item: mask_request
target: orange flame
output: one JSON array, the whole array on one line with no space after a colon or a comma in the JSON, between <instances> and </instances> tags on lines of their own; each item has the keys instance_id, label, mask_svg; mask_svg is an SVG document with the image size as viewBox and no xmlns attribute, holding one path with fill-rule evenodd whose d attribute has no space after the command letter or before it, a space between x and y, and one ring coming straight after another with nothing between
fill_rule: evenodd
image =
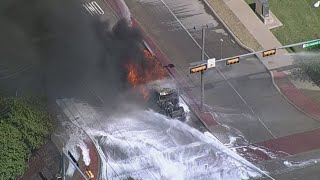
<instances>
[{"instance_id":1,"label":"orange flame","mask_svg":"<svg viewBox=\"0 0 320 180\"><path fill-rule=\"evenodd\" d=\"M144 55L150 59L153 59L154 58L152 54L150 54L152 53L147 50L144 50Z\"/></svg>"},{"instance_id":2,"label":"orange flame","mask_svg":"<svg viewBox=\"0 0 320 180\"><path fill-rule=\"evenodd\" d=\"M146 100L149 98L150 94L149 90L144 86L142 85L152 81L162 79L167 76L167 73L161 65L156 59L148 50L144 50L144 55L148 58L146 59L151 60L146 62L144 68L142 68L142 65L134 64L126 64L125 66L128 72L127 78L130 84L131 84L135 89L136 87ZM140 85L142 86L137 86Z\"/></svg>"},{"instance_id":3,"label":"orange flame","mask_svg":"<svg viewBox=\"0 0 320 180\"><path fill-rule=\"evenodd\" d=\"M127 77L132 86L135 87L140 83L138 82L142 80L139 78L138 77L138 69L139 67L137 65L133 64L127 64L126 67L128 71L128 77Z\"/></svg>"}]
</instances>

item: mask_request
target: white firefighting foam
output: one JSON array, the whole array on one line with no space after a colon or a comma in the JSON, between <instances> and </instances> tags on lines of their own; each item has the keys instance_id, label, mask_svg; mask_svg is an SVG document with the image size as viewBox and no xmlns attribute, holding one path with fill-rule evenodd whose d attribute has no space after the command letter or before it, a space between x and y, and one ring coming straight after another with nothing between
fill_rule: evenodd
<instances>
[{"instance_id":1,"label":"white firefighting foam","mask_svg":"<svg viewBox=\"0 0 320 180\"><path fill-rule=\"evenodd\" d=\"M67 142L65 148L66 152L68 152L69 151L74 157L77 161L80 159L80 155L79 150L81 151L82 159L85 165L87 166L89 165L91 160L89 154L89 150L87 146L84 142L83 136L79 135L72 133L74 134L70 134L70 137ZM75 171L75 167L70 163L69 164L66 172L67 176L71 176L73 175Z\"/></svg>"},{"instance_id":2,"label":"white firefighting foam","mask_svg":"<svg viewBox=\"0 0 320 180\"><path fill-rule=\"evenodd\" d=\"M123 179L130 176L139 179L215 179L248 179L252 177L259 177L263 172L241 157L224 146L219 142L203 134L197 130L180 121L168 118L150 110L142 110L117 118L113 117L111 120L103 115L100 110L90 107L94 112L90 114L82 108L90 106L83 103L76 103L72 100L67 105L73 104L74 108L64 108L65 114L75 114L79 113L81 117L85 117L86 124L96 123L96 128L91 127L88 134L94 138L98 143L97 145L105 157L102 159L107 166L101 167L101 178L105 179L109 178L114 179ZM73 111L75 112L69 113L65 111Z\"/></svg>"}]
</instances>

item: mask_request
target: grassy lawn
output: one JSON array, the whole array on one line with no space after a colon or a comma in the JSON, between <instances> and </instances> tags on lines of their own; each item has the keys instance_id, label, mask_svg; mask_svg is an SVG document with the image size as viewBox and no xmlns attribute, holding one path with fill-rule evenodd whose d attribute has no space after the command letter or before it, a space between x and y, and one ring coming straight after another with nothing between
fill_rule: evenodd
<instances>
[{"instance_id":1,"label":"grassy lawn","mask_svg":"<svg viewBox=\"0 0 320 180\"><path fill-rule=\"evenodd\" d=\"M278 18L283 24L283 26L271 30L273 33L283 45L304 41L320 38L320 8L314 8L313 5L315 2L315 0L269 0L269 5L270 9ZM254 3L256 0L244 0L249 4Z\"/></svg>"},{"instance_id":2,"label":"grassy lawn","mask_svg":"<svg viewBox=\"0 0 320 180\"><path fill-rule=\"evenodd\" d=\"M263 49L261 46L245 27L238 19L235 14L231 11L224 1L225 0L207 0L210 5L227 25L239 40L241 42L246 46L249 47L255 51L261 50Z\"/></svg>"},{"instance_id":3,"label":"grassy lawn","mask_svg":"<svg viewBox=\"0 0 320 180\"><path fill-rule=\"evenodd\" d=\"M255 3L255 0L245 0L248 4Z\"/></svg>"}]
</instances>

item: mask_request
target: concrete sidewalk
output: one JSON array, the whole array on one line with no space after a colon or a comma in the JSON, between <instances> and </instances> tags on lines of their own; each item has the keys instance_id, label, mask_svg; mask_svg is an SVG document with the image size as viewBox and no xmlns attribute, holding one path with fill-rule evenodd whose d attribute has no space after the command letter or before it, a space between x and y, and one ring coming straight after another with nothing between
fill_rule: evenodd
<instances>
[{"instance_id":1,"label":"concrete sidewalk","mask_svg":"<svg viewBox=\"0 0 320 180\"><path fill-rule=\"evenodd\" d=\"M237 16L240 21L246 28L250 33L265 50L270 49L277 47L282 46L282 45L272 33L267 26L262 23L261 21L244 0L225 0L226 5L230 8L233 13ZM277 50L277 53L274 55L266 58L262 58L262 54L258 55L258 57L263 63L267 68L268 70L272 70L292 65L293 63L293 59L285 55L289 53L285 50Z\"/></svg>"}]
</instances>

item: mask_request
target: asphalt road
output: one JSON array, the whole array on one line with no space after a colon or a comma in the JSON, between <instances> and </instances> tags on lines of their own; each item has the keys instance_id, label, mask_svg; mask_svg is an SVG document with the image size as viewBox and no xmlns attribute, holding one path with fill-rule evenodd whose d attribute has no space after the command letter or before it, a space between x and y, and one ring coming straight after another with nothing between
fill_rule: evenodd
<instances>
[{"instance_id":1,"label":"asphalt road","mask_svg":"<svg viewBox=\"0 0 320 180\"><path fill-rule=\"evenodd\" d=\"M254 58L252 58L235 65L226 67L223 63L218 63L218 67L224 75L214 70L206 72L206 80L205 93L207 98L206 103L213 108L212 111L221 123L236 129L240 131L246 138L250 142L257 142L272 138L312 129L319 126L318 122L314 121L297 110L286 101L273 86L270 75L261 62ZM179 12L172 10L172 13L161 3L142 3L145 1L126 1L132 14L139 22L146 31L155 41L160 48L170 60L174 63L177 68L189 81L194 92L199 92L199 76L195 75L190 76L188 72L189 63L199 60L200 54L200 50L193 40L172 14L179 14ZM188 30L194 39L200 44L201 38L201 30L192 30L192 26L200 24L200 19L207 19L201 23L208 23L213 22L215 27L207 29L206 53L211 57L226 57L247 52L235 43L232 38L216 19L212 14L204 16L206 18L190 19L186 17L192 17L192 7L198 7L201 11L201 5L199 6L189 6L191 14L187 14L180 13L177 17ZM87 97L88 101L94 100L106 105L110 106L108 93L110 84L104 83L104 74L99 71L92 71L96 73L89 73L85 78L83 90L76 92L83 94L81 97ZM94 14L94 16L98 16L103 19L111 19L111 22L115 22L115 17L103 1L95 1L103 10L104 14ZM166 1L169 8L183 4L183 2L177 3ZM211 130L219 129L215 132L220 132L221 127L215 127ZM82 3L88 3L93 1L87 1ZM181 7L180 11L185 10ZM222 45L220 40L223 39Z\"/></svg>"},{"instance_id":2,"label":"asphalt road","mask_svg":"<svg viewBox=\"0 0 320 180\"><path fill-rule=\"evenodd\" d=\"M70 8L73 4L65 4L52 13L51 17L56 19L47 19L52 24L51 31L59 35L52 40L49 33L47 37L26 33L32 30L29 18L24 23L17 18L13 20L20 26L4 24L2 31L8 32L1 36L2 42L9 42L2 44L3 54L0 70L0 76L1 94L6 95L45 95L53 97L85 97L91 101L97 101L105 102L110 100L110 92L115 91L110 84L109 80L113 83L112 79L98 63L101 51L97 50L99 48L93 35L93 30L88 27L85 21L76 21L81 18L76 8ZM217 63L220 73L215 69L206 72L205 95L208 106L213 107L212 111L221 123L235 128L245 135L250 142L257 142L294 133L301 132L319 127L319 123L301 113L286 101L272 85L271 77L261 62L253 57L233 66L226 66L222 63ZM160 48L189 82L189 87L199 95L199 74L189 75L189 63L199 60L201 51L195 41L200 45L201 37L201 30L194 30L192 27L207 23L213 23L214 27L208 28L206 38L206 51L209 57L226 57L248 52L238 45L234 41L214 15L207 11L201 2L194 0L182 1L164 0L142 1L127 1L130 11L146 31L153 38ZM80 7L82 12L87 12L86 16L97 16L103 19L108 19L111 25L116 22L115 16L104 1L82 1L83 4L95 2L101 7L90 13L84 6ZM88 93L81 90L87 83L98 95L93 98ZM17 17L27 17L28 11L22 11L17 7ZM45 52L41 51L42 45L50 40L49 46ZM49 57L50 60L43 65L41 61L43 57ZM20 46L14 46L15 42Z\"/></svg>"},{"instance_id":3,"label":"asphalt road","mask_svg":"<svg viewBox=\"0 0 320 180\"><path fill-rule=\"evenodd\" d=\"M205 77L205 100L207 105L212 108L211 111L217 118L217 120L226 125L237 129L251 142L257 142L269 139L312 129L319 127L320 123L303 114L286 101L273 85L270 75L262 63L254 57L242 61L237 65L227 66L223 63L217 63L218 69L207 71ZM209 57L218 57L221 53L221 48L220 39L223 38L222 47L222 57L228 57L248 52L232 41L234 40L213 14L207 14L202 3L196 0L180 1L161 0L145 1L131 1L127 0L126 2L131 12L145 30L154 40L167 57L171 60L178 70L185 78L189 80L189 85L196 94L200 95L200 79L199 74L189 75L189 63L199 60L201 52L199 47L194 41L201 45L201 30L195 30L191 27L199 25L199 18L203 17L201 23L213 23L215 27L207 29L206 42L206 52ZM217 128L222 127L212 127L213 132Z\"/></svg>"},{"instance_id":4,"label":"asphalt road","mask_svg":"<svg viewBox=\"0 0 320 180\"><path fill-rule=\"evenodd\" d=\"M271 77L261 62L253 57L236 65L226 67L222 62L216 65L222 73L215 70L207 71L205 88L206 102L212 108L212 112L222 124L238 129L250 142L257 142L319 127L319 123L306 116L297 110L282 97L272 84ZM39 65L36 58L39 54L35 53L27 56L30 61L23 61L23 57L18 57L16 61L5 61L1 71L5 71L9 68L22 65L20 69L13 70L19 72L30 65L37 67L31 71L25 71L17 76L5 77L13 73L0 73L4 79L0 79L1 88L9 89L7 94L15 94L17 88L26 94L43 92L43 87L47 87L45 94L50 94L54 97L78 97L88 102L97 102L110 104L109 93L111 84L105 83L106 74L94 62L80 61L71 61L62 67L58 64L71 57L78 59L86 60L91 58L95 60L98 53L95 45L89 42L95 41L89 36L92 31L73 24L72 28L67 31L60 39L71 36L73 38L62 41L56 41L53 46L61 47L62 51L45 52L52 56L52 60L59 60L58 63L53 61L45 65L47 71L43 71L43 66ZM200 44L201 38L201 31L191 29L194 27L206 23L213 23L214 27L207 30L206 52L211 57L226 57L248 52L235 43L233 39L221 25L219 21L212 14L201 16L203 5L197 4L195 0L182 1L165 0L168 6L157 0L151 1L143 0L139 1L127 0L130 11L146 31L154 40L167 57L174 63L177 69L189 82L189 87L193 88L194 92L199 92L199 75L189 75L189 63L199 60L201 51L194 41L171 13L176 14L180 22L184 25L195 40ZM115 17L112 12L103 1L96 1L104 11L94 15L105 19L111 19L110 24L115 23ZM32 41L29 38L19 52L24 52ZM70 14L61 14L60 19L68 18ZM71 49L76 54L65 53ZM82 70L83 66L87 69L86 74ZM45 85L34 82L44 81ZM67 20L76 20L75 16ZM47 74L43 80L42 73ZM34 48L31 52L38 52ZM173 8L170 12L167 7ZM199 8L196 12L193 7ZM82 38L84 32L87 36ZM197 14L198 18L192 19ZM82 11L88 11L83 7ZM82 1L88 3L93 1ZM190 8L185 12L186 7ZM62 61L59 57L64 57ZM57 24L61 26L66 24ZM65 76L71 74L71 77ZM222 127L214 127L213 129Z\"/></svg>"},{"instance_id":5,"label":"asphalt road","mask_svg":"<svg viewBox=\"0 0 320 180\"><path fill-rule=\"evenodd\" d=\"M0 59L1 57L0 66L0 95L6 96L25 95L29 94L35 91L38 93L41 91L41 86L38 85L30 86L35 81L41 80L39 77L39 72L36 67L36 62L40 59L33 45L31 40L24 34L22 29L18 28L14 23L7 20L1 20L0 25L1 23L0 44Z\"/></svg>"}]
</instances>

